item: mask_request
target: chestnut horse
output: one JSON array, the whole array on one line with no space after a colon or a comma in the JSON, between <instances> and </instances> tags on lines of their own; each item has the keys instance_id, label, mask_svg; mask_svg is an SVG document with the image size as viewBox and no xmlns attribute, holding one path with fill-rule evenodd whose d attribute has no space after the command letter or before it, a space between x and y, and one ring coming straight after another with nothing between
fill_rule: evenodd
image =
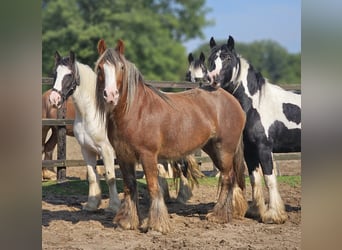
<instances>
[{"instance_id":1,"label":"chestnut horse","mask_svg":"<svg viewBox=\"0 0 342 250\"><path fill-rule=\"evenodd\" d=\"M58 130L56 126L42 126L42 154L44 154L44 160L52 160L53 151L58 141ZM50 89L43 93L42 98L42 118L44 119L48 118L52 119L57 119L57 108L49 102L49 97L52 90ZM75 111L73 103L71 98L68 98L65 103L66 107L66 119L75 119ZM52 171L47 168L43 167L42 170L42 179L56 179L56 173ZM69 136L74 136L73 131L73 125L66 125L66 134ZM46 142L46 138L50 129L51 129L51 134L48 140Z\"/></svg>"},{"instance_id":2,"label":"chestnut horse","mask_svg":"<svg viewBox=\"0 0 342 250\"><path fill-rule=\"evenodd\" d=\"M158 172L157 165L158 159L179 159L201 148L209 155L222 174L218 200L212 211L207 216L208 220L220 223L228 223L233 217L243 217L247 208L247 202L242 191L245 187L242 139L242 133L245 122L245 115L237 100L224 90L210 88L206 90L198 88L178 93L162 93L144 82L143 77L135 65L125 59L123 42L119 40L115 49L106 47L104 40L100 40L98 44L99 57L96 64L95 71L97 75L97 104L100 114L108 119L107 130L109 139L115 150L124 181L124 198L118 212L114 218L114 223L125 229L136 229L139 225L139 220L137 186L135 175L135 166L137 162L141 162L145 173L150 200L150 207L147 222L140 228L144 231L153 230L165 233L169 232L171 228L169 216L158 181Z\"/></svg>"},{"instance_id":3,"label":"chestnut horse","mask_svg":"<svg viewBox=\"0 0 342 250\"><path fill-rule=\"evenodd\" d=\"M51 118L56 118L57 110L55 106L59 106L63 103L62 95L66 96L67 111L67 119L75 119L75 135L81 147L83 157L87 163L89 184L89 191L88 202L84 205L83 209L91 211L96 210L100 203L101 197L101 191L99 183L99 177L95 169L96 163L96 155L101 154L103 158L106 171L106 178L110 194L110 201L108 210L116 211L119 205L119 201L115 184L114 163L114 156L112 149L105 132L105 122L95 115L95 75L92 69L88 66L76 61L74 53L72 51L69 57L63 58L56 51L55 60L56 81L54 86L54 90L47 91L43 96L43 118ZM186 202L191 196L191 181L196 183L196 179L200 177L199 168L193 157L188 156L183 160L187 170L186 178L181 172L177 176L180 180L180 186L177 198L178 202ZM52 158L52 151L57 142L57 128L53 127L52 135L44 148L51 148L51 160ZM74 137L72 125L67 126L67 134ZM164 190L166 197L169 195L165 180L160 180L164 185ZM44 144L47 131L47 127L43 127L43 138ZM75 82L76 77L79 77L79 87ZM174 171L179 167L176 166L171 169ZM76 118L75 115L75 109L74 105L76 105ZM57 85L59 79L61 86ZM70 94L73 98L67 98ZM52 101L48 100L51 95ZM56 115L54 117L50 114ZM53 147L51 146L53 141Z\"/></svg>"}]
</instances>

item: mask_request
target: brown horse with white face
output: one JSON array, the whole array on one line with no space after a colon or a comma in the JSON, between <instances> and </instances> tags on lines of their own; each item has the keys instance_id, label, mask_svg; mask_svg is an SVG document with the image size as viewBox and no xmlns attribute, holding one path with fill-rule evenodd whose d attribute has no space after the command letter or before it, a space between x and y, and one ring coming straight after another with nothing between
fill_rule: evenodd
<instances>
[{"instance_id":1,"label":"brown horse with white face","mask_svg":"<svg viewBox=\"0 0 342 250\"><path fill-rule=\"evenodd\" d=\"M247 203L241 189L245 188L244 175L244 166L241 139L245 121L245 114L235 98L223 90L210 88L206 90L197 88L179 93L163 93L144 83L143 77L133 63L126 60L124 54L124 43L120 40L115 49L111 48L107 49L104 41L100 40L98 44L98 51L100 56L96 64L97 82L97 105L101 113L107 117L108 121L107 127L108 137L115 150L124 179L124 199L113 221L125 229L136 229L139 225L137 186L135 175L135 163L141 162L145 173L150 197L150 208L147 223L141 227L145 231L150 229L165 233L170 231L170 221L165 203L158 182L158 172L157 165L158 159L179 159L201 148L209 155L222 174L219 198L212 212L207 215L207 219L220 223L228 223L233 217L243 217L247 208Z\"/></svg>"}]
</instances>

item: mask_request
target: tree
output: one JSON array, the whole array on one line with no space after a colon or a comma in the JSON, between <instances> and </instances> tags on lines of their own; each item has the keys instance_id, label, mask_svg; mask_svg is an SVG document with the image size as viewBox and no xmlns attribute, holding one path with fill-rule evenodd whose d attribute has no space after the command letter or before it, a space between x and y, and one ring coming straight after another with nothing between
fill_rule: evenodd
<instances>
[{"instance_id":1,"label":"tree","mask_svg":"<svg viewBox=\"0 0 342 250\"><path fill-rule=\"evenodd\" d=\"M93 67L98 57L96 46L100 38L105 39L108 47L114 47L118 39L123 39L126 46L125 52L127 59L136 64L146 79L155 80L183 80L187 67L187 59L183 42L196 37L203 37L202 28L210 24L205 18L205 14L210 10L204 8L205 0L115 0L77 0L73 1L65 0L57 0L53 1L43 0L42 5L43 39L43 75L49 75L52 69L54 52L58 50L62 55L67 55L71 49L75 51L78 60Z\"/></svg>"}]
</instances>

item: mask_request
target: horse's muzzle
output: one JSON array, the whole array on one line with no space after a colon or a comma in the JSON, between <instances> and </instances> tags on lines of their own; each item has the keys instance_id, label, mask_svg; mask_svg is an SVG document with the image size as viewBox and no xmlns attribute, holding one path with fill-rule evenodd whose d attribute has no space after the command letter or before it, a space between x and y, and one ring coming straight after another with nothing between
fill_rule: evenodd
<instances>
[{"instance_id":1,"label":"horse's muzzle","mask_svg":"<svg viewBox=\"0 0 342 250\"><path fill-rule=\"evenodd\" d=\"M208 82L208 84L214 88L216 88L216 89L220 87L220 83L216 81L217 77L218 76L214 73L216 72L209 72L207 76Z\"/></svg>"},{"instance_id":2,"label":"horse's muzzle","mask_svg":"<svg viewBox=\"0 0 342 250\"><path fill-rule=\"evenodd\" d=\"M58 92L54 91L52 91L49 97L49 100L52 105L58 108L62 107L61 106L62 100L61 96Z\"/></svg>"},{"instance_id":3,"label":"horse's muzzle","mask_svg":"<svg viewBox=\"0 0 342 250\"><path fill-rule=\"evenodd\" d=\"M118 90L112 91L108 91L105 89L103 94L104 96L104 98L107 103L112 104L115 106L117 105L119 98L119 94Z\"/></svg>"}]
</instances>

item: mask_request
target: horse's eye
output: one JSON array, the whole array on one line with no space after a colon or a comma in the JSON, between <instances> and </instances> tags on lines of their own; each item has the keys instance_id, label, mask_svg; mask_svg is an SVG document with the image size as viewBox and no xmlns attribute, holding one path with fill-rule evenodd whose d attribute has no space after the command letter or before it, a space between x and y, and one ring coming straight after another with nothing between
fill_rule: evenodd
<instances>
[{"instance_id":1,"label":"horse's eye","mask_svg":"<svg viewBox=\"0 0 342 250\"><path fill-rule=\"evenodd\" d=\"M68 74L64 76L65 79L69 79L72 78L72 74Z\"/></svg>"}]
</instances>

